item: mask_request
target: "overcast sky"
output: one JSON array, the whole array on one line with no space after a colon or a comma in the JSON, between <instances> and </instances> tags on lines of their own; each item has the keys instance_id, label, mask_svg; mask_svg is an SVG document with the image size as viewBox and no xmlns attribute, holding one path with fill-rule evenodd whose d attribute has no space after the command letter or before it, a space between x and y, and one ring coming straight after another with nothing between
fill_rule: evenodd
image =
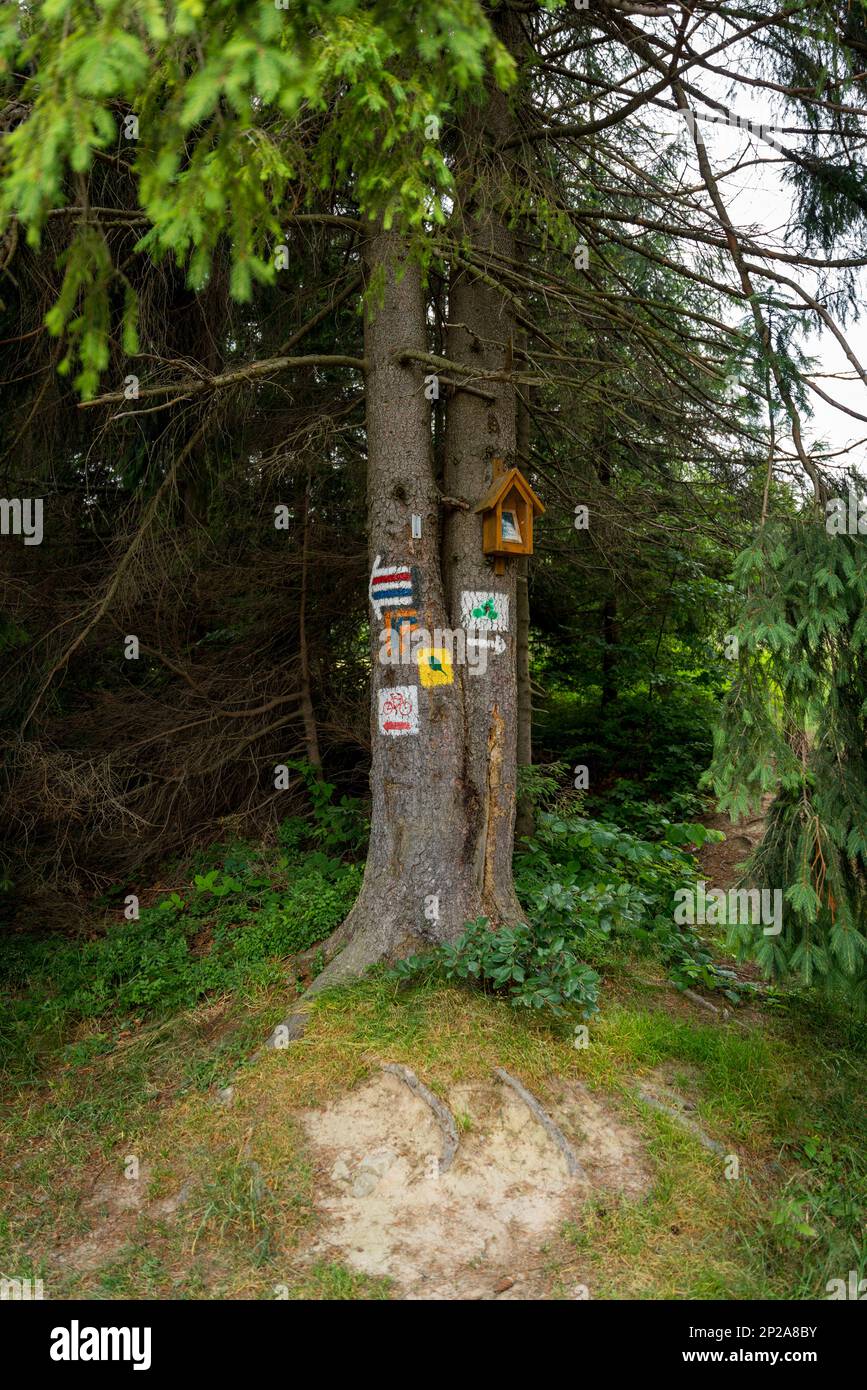
<instances>
[{"instance_id":1,"label":"overcast sky","mask_svg":"<svg viewBox=\"0 0 867 1390\"><path fill-rule=\"evenodd\" d=\"M782 164L751 164L725 180L721 189L735 227L761 229L761 241L786 249L786 231L793 205L792 193L782 175ZM826 328L822 327L802 338L802 346L814 360L819 385L842 404L867 416L867 390L844 355L841 347ZM847 462L862 463L866 455L867 424L831 407L811 392L814 419L805 422L805 441L810 445L824 442L833 450L849 450L847 457L834 461L834 468L842 468ZM748 162L757 158L780 159L771 146L743 129L702 121L699 126L715 174L729 169L743 155ZM797 124L791 115L762 102L759 89L731 94L727 84L702 73L701 87L715 99L723 102L739 116L768 126ZM867 323L851 319L842 330L861 365L867 363ZM817 274L809 269L776 265L811 294L818 293ZM673 137L684 118L659 112L663 131ZM690 184L701 182L693 150L687 175ZM837 255L863 254L863 247L856 243L839 249ZM819 373L845 372L852 380L821 380ZM798 148L798 136L786 135L779 138L788 148ZM858 271L860 287L867 292L867 276ZM800 244L791 243L789 250L801 250ZM786 290L786 297L793 298L793 292ZM822 255L816 247L811 254ZM763 290L770 282L761 281Z\"/></svg>"}]
</instances>

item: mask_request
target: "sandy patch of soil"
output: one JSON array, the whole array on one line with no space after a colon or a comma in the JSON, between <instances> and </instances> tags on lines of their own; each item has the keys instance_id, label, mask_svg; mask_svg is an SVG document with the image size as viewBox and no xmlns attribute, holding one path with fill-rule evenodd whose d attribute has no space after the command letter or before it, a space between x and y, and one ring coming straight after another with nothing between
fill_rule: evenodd
<instances>
[{"instance_id":1,"label":"sandy patch of soil","mask_svg":"<svg viewBox=\"0 0 867 1390\"><path fill-rule=\"evenodd\" d=\"M570 1176L563 1154L517 1095L496 1081L453 1087L446 1099L458 1123L461 1143L449 1171L438 1172L442 1137L430 1109L397 1078L384 1073L374 1077L326 1109L305 1111L300 1116L315 1158L324 1228L311 1256L336 1259L366 1274L390 1276L400 1294L409 1299L527 1299L544 1295L544 1245L556 1237L565 1218L580 1219L580 1205L601 1188L638 1197L648 1186L651 1176L636 1135L601 1102L576 1083L554 1080L550 1094L539 1098L571 1142L587 1177Z\"/></svg>"}]
</instances>

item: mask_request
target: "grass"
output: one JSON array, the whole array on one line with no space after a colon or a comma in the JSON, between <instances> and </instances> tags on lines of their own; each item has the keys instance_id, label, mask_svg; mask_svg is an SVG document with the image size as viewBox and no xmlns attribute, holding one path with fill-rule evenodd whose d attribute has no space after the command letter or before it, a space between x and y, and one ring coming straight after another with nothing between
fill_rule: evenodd
<instances>
[{"instance_id":1,"label":"grass","mask_svg":"<svg viewBox=\"0 0 867 1390\"><path fill-rule=\"evenodd\" d=\"M382 1301L389 1297L390 1281L356 1273L335 1262L316 1262L311 1268L307 1277L290 1292L287 1287L287 1295L294 1299L331 1301L360 1300Z\"/></svg>"},{"instance_id":2,"label":"grass","mask_svg":"<svg viewBox=\"0 0 867 1390\"><path fill-rule=\"evenodd\" d=\"M426 980L409 989L381 976L320 998L303 1042L237 1068L280 1015L285 992L264 988L242 1004L232 997L198 1007L106 1046L90 1046L86 1031L59 1064L16 1090L5 1108L0 1270L17 1276L42 1275L48 1297L382 1299L392 1295L388 1285L306 1253L318 1229L315 1182L297 1113L343 1094L387 1060L407 1063L441 1094L454 1084L486 1079L497 1064L517 1074L542 1098L551 1075L571 1077L610 1097L643 1138L653 1177L649 1193L637 1203L606 1196L576 1209L544 1256L550 1297L568 1297L582 1283L604 1298L818 1298L827 1280L866 1266L861 1216L867 1194L867 1124L855 1101L867 1079L867 1064L833 1018L796 999L771 1014L753 1006L740 1023L725 1025L695 1017L682 1000L626 968L609 983L586 1050L574 1048L570 1031L515 1011L499 999ZM646 1108L634 1093L637 1079L660 1071L694 1101L697 1122L740 1160L740 1179L726 1182L721 1160L703 1149L673 1121ZM96 1178L122 1190L123 1163L129 1154L138 1158L146 1190L134 1211L91 1204ZM169 1216L158 1206L183 1190L187 1197ZM221 1104L212 1082L232 1085L231 1104Z\"/></svg>"}]
</instances>

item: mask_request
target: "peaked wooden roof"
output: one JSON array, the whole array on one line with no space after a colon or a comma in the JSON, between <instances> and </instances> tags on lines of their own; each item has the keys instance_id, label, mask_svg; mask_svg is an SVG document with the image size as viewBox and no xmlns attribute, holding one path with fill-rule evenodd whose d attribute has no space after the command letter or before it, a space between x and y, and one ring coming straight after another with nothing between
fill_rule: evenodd
<instances>
[{"instance_id":1,"label":"peaked wooden roof","mask_svg":"<svg viewBox=\"0 0 867 1390\"><path fill-rule=\"evenodd\" d=\"M494 478L490 491L486 495L476 506L474 510L478 512L493 509L501 498L514 486L520 491L533 507L535 511L541 513L545 511L544 506L518 468L514 467Z\"/></svg>"}]
</instances>

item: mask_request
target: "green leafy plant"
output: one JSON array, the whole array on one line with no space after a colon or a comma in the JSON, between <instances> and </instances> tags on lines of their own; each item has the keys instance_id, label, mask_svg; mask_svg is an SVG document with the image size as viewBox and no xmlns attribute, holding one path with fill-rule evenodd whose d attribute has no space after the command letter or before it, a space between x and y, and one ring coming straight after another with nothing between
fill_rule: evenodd
<instances>
[{"instance_id":1,"label":"green leafy plant","mask_svg":"<svg viewBox=\"0 0 867 1390\"><path fill-rule=\"evenodd\" d=\"M365 850L369 832L369 823L361 802L356 798L344 795L335 803L336 786L320 778L310 764L302 760L288 760L286 766L300 775L310 802L311 818L289 818L283 822L278 833L281 844L288 849L306 843L313 844L329 854L345 854L353 859Z\"/></svg>"},{"instance_id":2,"label":"green leafy plant","mask_svg":"<svg viewBox=\"0 0 867 1390\"><path fill-rule=\"evenodd\" d=\"M593 967L610 960L613 946L657 955L679 989L697 985L722 991L735 1003L742 995L733 973L717 966L709 948L692 928L676 925L673 910L675 889L696 879L695 861L681 846L696 846L722 835L699 824L665 822L666 840L655 844L642 840L612 823L545 811L539 815L536 834L515 858L515 882L528 914L526 923L492 930L485 917L468 924L460 937L425 956L414 956L397 964L395 977L409 980L426 969L505 993L515 1006L546 1010L558 1017L577 1012L586 1017L597 1008L600 977Z\"/></svg>"},{"instance_id":3,"label":"green leafy plant","mask_svg":"<svg viewBox=\"0 0 867 1390\"><path fill-rule=\"evenodd\" d=\"M732 992L732 981L714 966L712 955L693 929L675 924L673 909L675 889L696 880L695 860L683 847L721 838L721 833L697 824L674 824L664 819L665 839L657 843L646 841L611 822L544 812L539 818L536 835L516 858L516 885L532 921L567 932L585 957L600 963L607 959L614 939L635 951L656 954L666 965L674 983L682 988L696 984Z\"/></svg>"},{"instance_id":4,"label":"green leafy plant","mask_svg":"<svg viewBox=\"0 0 867 1390\"><path fill-rule=\"evenodd\" d=\"M583 1017L589 1017L597 1009L599 976L590 967L580 962L563 934L525 924L492 931L488 918L481 917L468 924L456 941L439 947L433 956L414 956L399 962L394 971L396 978L409 979L433 966L448 979L476 983L490 990L504 993L515 1007L547 1011L560 1018L576 1011Z\"/></svg>"},{"instance_id":5,"label":"green leafy plant","mask_svg":"<svg viewBox=\"0 0 867 1390\"><path fill-rule=\"evenodd\" d=\"M323 939L341 923L358 893L362 869L312 850L290 870L283 854L263 863L263 852L237 846L225 851L225 865L194 875L193 888L183 896L175 890L141 912L138 921L113 922L97 940L81 941L18 937L8 944L0 962L0 980L7 994L0 1045L25 1047L34 1027L55 1026L64 1019L163 1015L194 1003L203 996L285 978L285 959Z\"/></svg>"}]
</instances>

